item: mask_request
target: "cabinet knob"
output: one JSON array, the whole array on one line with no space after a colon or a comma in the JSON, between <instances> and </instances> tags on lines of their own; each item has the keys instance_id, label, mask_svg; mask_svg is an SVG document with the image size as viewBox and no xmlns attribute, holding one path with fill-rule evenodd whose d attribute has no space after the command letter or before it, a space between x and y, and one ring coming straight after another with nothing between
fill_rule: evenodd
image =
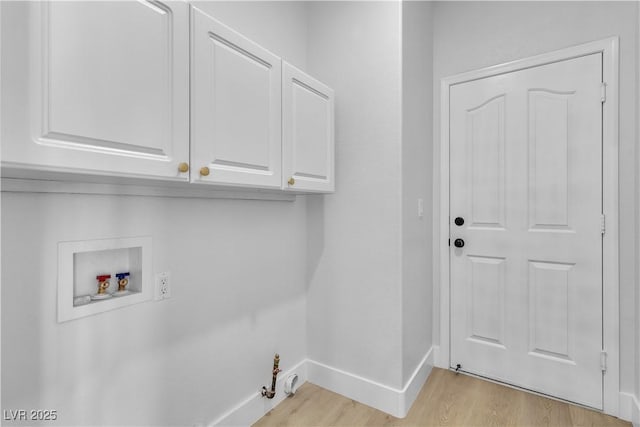
<instances>
[{"instance_id":1,"label":"cabinet knob","mask_svg":"<svg viewBox=\"0 0 640 427\"><path fill-rule=\"evenodd\" d=\"M292 177L290 177L287 182L288 182L289 185L292 186L295 184L295 179Z\"/></svg>"},{"instance_id":2,"label":"cabinet knob","mask_svg":"<svg viewBox=\"0 0 640 427\"><path fill-rule=\"evenodd\" d=\"M188 172L189 171L189 167L188 163L184 162L180 162L182 163L179 163L178 168L179 172L184 173Z\"/></svg>"},{"instance_id":3,"label":"cabinet knob","mask_svg":"<svg viewBox=\"0 0 640 427\"><path fill-rule=\"evenodd\" d=\"M200 169L200 175L203 176L208 176L210 172L210 170L209 168L205 166Z\"/></svg>"}]
</instances>

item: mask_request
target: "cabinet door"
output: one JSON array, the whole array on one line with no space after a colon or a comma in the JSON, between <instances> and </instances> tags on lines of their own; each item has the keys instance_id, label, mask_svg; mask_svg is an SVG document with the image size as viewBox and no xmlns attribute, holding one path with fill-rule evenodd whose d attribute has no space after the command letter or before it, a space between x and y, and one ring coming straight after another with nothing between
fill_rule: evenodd
<instances>
[{"instance_id":1,"label":"cabinet door","mask_svg":"<svg viewBox=\"0 0 640 427\"><path fill-rule=\"evenodd\" d=\"M282 185L284 189L320 192L334 192L334 91L287 63L283 63L283 180Z\"/></svg>"},{"instance_id":2,"label":"cabinet door","mask_svg":"<svg viewBox=\"0 0 640 427\"><path fill-rule=\"evenodd\" d=\"M135 176L188 180L188 173L179 173L179 162L188 162L189 138L189 77L188 70L189 58L188 5L182 2L139 1L135 2L56 2L3 3L2 65L3 97L7 96L3 106L3 166L11 166L112 175ZM30 105L30 111L19 106Z\"/></svg>"},{"instance_id":3,"label":"cabinet door","mask_svg":"<svg viewBox=\"0 0 640 427\"><path fill-rule=\"evenodd\" d=\"M281 60L275 55L208 16L196 8L192 8L192 25L191 136L191 147L192 181L267 188L280 188L281 176Z\"/></svg>"}]
</instances>

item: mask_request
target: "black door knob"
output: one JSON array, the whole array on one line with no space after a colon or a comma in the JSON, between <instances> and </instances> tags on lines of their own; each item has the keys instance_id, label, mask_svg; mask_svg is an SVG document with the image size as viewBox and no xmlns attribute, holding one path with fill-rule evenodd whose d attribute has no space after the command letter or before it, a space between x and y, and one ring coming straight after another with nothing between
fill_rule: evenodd
<instances>
[{"instance_id":1,"label":"black door knob","mask_svg":"<svg viewBox=\"0 0 640 427\"><path fill-rule=\"evenodd\" d=\"M459 239L455 239L454 244L455 247L460 248L464 247L465 243L463 239L457 238Z\"/></svg>"},{"instance_id":2,"label":"black door knob","mask_svg":"<svg viewBox=\"0 0 640 427\"><path fill-rule=\"evenodd\" d=\"M458 226L462 226L464 223L464 219L461 217L456 217L454 221L454 223Z\"/></svg>"}]
</instances>

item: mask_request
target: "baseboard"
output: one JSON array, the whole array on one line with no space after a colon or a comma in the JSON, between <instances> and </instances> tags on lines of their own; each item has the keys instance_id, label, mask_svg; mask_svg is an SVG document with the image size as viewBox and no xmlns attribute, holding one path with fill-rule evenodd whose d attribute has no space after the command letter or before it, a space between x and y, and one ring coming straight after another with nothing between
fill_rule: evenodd
<instances>
[{"instance_id":1,"label":"baseboard","mask_svg":"<svg viewBox=\"0 0 640 427\"><path fill-rule=\"evenodd\" d=\"M278 375L278 379L276 384L277 390L277 395L272 399L263 398L258 391L230 410L209 424L211 426L246 426L251 425L257 421L277 405L287 398L284 392L284 383L287 377L295 372L298 376L297 388L307 381L307 360L305 359L287 371Z\"/></svg>"},{"instance_id":2,"label":"baseboard","mask_svg":"<svg viewBox=\"0 0 640 427\"><path fill-rule=\"evenodd\" d=\"M620 392L619 401L619 412L618 417L621 419L632 422L634 427L640 427L640 403L638 399L634 395L630 393Z\"/></svg>"},{"instance_id":3,"label":"baseboard","mask_svg":"<svg viewBox=\"0 0 640 427\"><path fill-rule=\"evenodd\" d=\"M272 399L266 399L256 392L209 424L211 426L244 426L251 425L284 400L286 396L283 391L285 379L294 372L298 375L298 384L301 385L307 381L392 415L399 418L405 417L430 373L433 366L433 348L431 348L423 358L402 390L396 389L321 363L307 359L300 362L292 368L278 376L277 385L278 394Z\"/></svg>"},{"instance_id":4,"label":"baseboard","mask_svg":"<svg viewBox=\"0 0 640 427\"><path fill-rule=\"evenodd\" d=\"M434 365L434 358L433 347L430 348L414 371L412 375L403 389L402 394L401 408L403 409L402 414L399 418L404 418L408 413L411 407L415 401L420 391L427 380L431 372Z\"/></svg>"},{"instance_id":5,"label":"baseboard","mask_svg":"<svg viewBox=\"0 0 640 427\"><path fill-rule=\"evenodd\" d=\"M382 411L399 418L405 417L430 373L433 366L433 353L431 348L424 357L403 389L397 389L339 369L311 360L307 360L307 380L312 383Z\"/></svg>"}]
</instances>

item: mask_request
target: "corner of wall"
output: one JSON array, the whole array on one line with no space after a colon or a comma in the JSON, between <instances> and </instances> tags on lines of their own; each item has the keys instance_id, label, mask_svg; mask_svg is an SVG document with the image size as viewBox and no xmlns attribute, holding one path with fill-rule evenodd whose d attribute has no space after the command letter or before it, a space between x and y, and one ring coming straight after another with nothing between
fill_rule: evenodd
<instances>
[{"instance_id":1,"label":"corner of wall","mask_svg":"<svg viewBox=\"0 0 640 427\"><path fill-rule=\"evenodd\" d=\"M435 364L434 361L434 347L432 346L417 367L403 389L401 406L402 412L402 418L406 417L421 390L428 379Z\"/></svg>"},{"instance_id":2,"label":"corner of wall","mask_svg":"<svg viewBox=\"0 0 640 427\"><path fill-rule=\"evenodd\" d=\"M433 349L430 348L403 388L399 389L385 385L351 373L311 360L307 360L307 369L308 381L312 383L389 414L398 418L405 418L433 369Z\"/></svg>"},{"instance_id":3,"label":"corner of wall","mask_svg":"<svg viewBox=\"0 0 640 427\"><path fill-rule=\"evenodd\" d=\"M401 34L400 58L401 76L401 190L402 198L401 227L402 243L401 247L402 339L402 383L407 382L415 368L420 364L422 356L432 346L432 312L433 308L432 289L432 249L430 244L432 236L432 179L431 174L432 142L432 48L433 40L431 6L429 2L402 1L401 6L400 28Z\"/></svg>"},{"instance_id":4,"label":"corner of wall","mask_svg":"<svg viewBox=\"0 0 640 427\"><path fill-rule=\"evenodd\" d=\"M623 420L632 422L633 427L640 427L640 402L634 394L630 393L620 392L619 397L619 406L618 417Z\"/></svg>"}]
</instances>

